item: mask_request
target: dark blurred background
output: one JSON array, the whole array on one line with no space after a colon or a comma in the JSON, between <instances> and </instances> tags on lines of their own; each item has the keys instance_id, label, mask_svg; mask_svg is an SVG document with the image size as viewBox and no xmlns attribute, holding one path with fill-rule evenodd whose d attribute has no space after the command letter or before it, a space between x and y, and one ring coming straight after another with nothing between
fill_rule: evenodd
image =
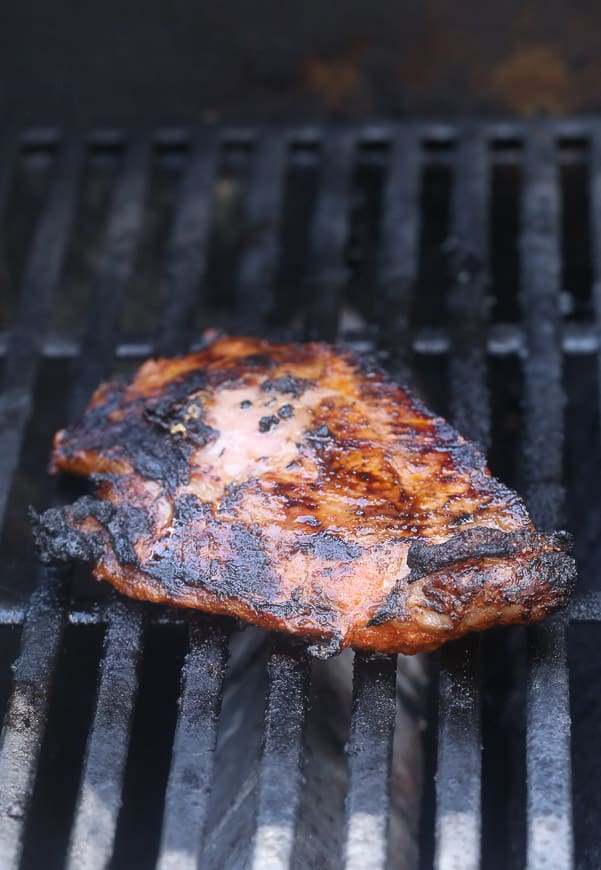
<instances>
[{"instance_id":1,"label":"dark blurred background","mask_svg":"<svg viewBox=\"0 0 601 870\"><path fill-rule=\"evenodd\" d=\"M208 3L120 0L55 0L51 3L24 0L4 5L0 17L0 118L36 124L70 120L91 123L172 123L211 120L424 115L483 114L573 114L601 109L601 31L598 4L589 0L577 3L505 0L393 2L389 0L304 0L294 3L277 0L224 0Z\"/></svg>"}]
</instances>

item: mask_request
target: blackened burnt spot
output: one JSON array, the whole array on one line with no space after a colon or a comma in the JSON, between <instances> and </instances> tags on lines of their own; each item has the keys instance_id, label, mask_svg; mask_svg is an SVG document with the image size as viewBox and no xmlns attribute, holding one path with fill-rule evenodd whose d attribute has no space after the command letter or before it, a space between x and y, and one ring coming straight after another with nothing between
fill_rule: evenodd
<instances>
[{"instance_id":1,"label":"blackened burnt spot","mask_svg":"<svg viewBox=\"0 0 601 870\"><path fill-rule=\"evenodd\" d=\"M185 438L198 447L202 447L219 436L219 432L205 423L203 419L203 411L200 399L192 397L186 401L172 401L168 398L163 398L153 405L143 409L143 416L146 421L167 433L172 438L181 440Z\"/></svg>"},{"instance_id":2,"label":"blackened burnt spot","mask_svg":"<svg viewBox=\"0 0 601 870\"><path fill-rule=\"evenodd\" d=\"M222 600L230 598L246 601L258 610L269 611L270 605L280 587L279 579L273 572L271 562L264 548L259 529L240 523L228 523L225 527L218 523L213 523L210 508L202 503L185 497L178 501L176 509L184 524L161 552L156 552L143 566L144 572L162 583L166 588L179 593L184 586L193 589L204 588ZM206 512L206 526L199 528L194 544L186 547L183 559L181 542L186 540L190 530L185 528L185 521L198 515ZM218 558L207 558L207 548L217 539L222 543Z\"/></svg>"},{"instance_id":3,"label":"blackened burnt spot","mask_svg":"<svg viewBox=\"0 0 601 870\"><path fill-rule=\"evenodd\" d=\"M307 652L314 657L320 660L326 660L337 655L342 651L344 644L344 638L340 632L334 632L328 637L314 642L308 645Z\"/></svg>"},{"instance_id":4,"label":"blackened burnt spot","mask_svg":"<svg viewBox=\"0 0 601 870\"><path fill-rule=\"evenodd\" d=\"M262 599L267 599L264 605L268 608L267 602L279 588L279 582L272 571L270 561L263 546L259 532L243 524L233 523L230 528L231 536L230 544L231 557L220 564L216 584L216 591L220 594L235 597L248 598L249 594L256 597L258 602Z\"/></svg>"},{"instance_id":5,"label":"blackened burnt spot","mask_svg":"<svg viewBox=\"0 0 601 870\"><path fill-rule=\"evenodd\" d=\"M333 534L326 531L309 536L300 546L303 551L309 553L317 558L327 561L341 561L346 562L351 561L359 557L362 553L362 549L359 545L347 542Z\"/></svg>"},{"instance_id":6,"label":"blackened burnt spot","mask_svg":"<svg viewBox=\"0 0 601 870\"><path fill-rule=\"evenodd\" d=\"M203 422L201 418L192 416L185 421L186 437L196 446L201 447L218 438L220 433L217 429L211 427Z\"/></svg>"},{"instance_id":7,"label":"blackened burnt spot","mask_svg":"<svg viewBox=\"0 0 601 870\"><path fill-rule=\"evenodd\" d=\"M259 423L259 431L263 433L270 431L273 427L278 425L280 421L278 417L274 415L260 417Z\"/></svg>"},{"instance_id":8,"label":"blackened burnt spot","mask_svg":"<svg viewBox=\"0 0 601 870\"><path fill-rule=\"evenodd\" d=\"M311 382L306 379L300 378L290 375L284 375L277 378L264 381L260 388L264 392L276 392L282 394L290 395L297 399L301 397L307 388L311 386Z\"/></svg>"},{"instance_id":9,"label":"blackened burnt spot","mask_svg":"<svg viewBox=\"0 0 601 870\"><path fill-rule=\"evenodd\" d=\"M323 591L312 590L311 595L307 597L306 590L298 586L291 590L288 598L270 604L269 610L277 616L293 620L305 617L311 617L313 622L317 624L325 637L329 637L333 634L330 627L335 618L335 606Z\"/></svg>"},{"instance_id":10,"label":"blackened burnt spot","mask_svg":"<svg viewBox=\"0 0 601 870\"><path fill-rule=\"evenodd\" d=\"M332 434L326 425L322 425L314 430L309 430L306 434L306 438L310 441L316 443L323 443L328 441L332 438Z\"/></svg>"},{"instance_id":11,"label":"blackened burnt spot","mask_svg":"<svg viewBox=\"0 0 601 870\"><path fill-rule=\"evenodd\" d=\"M536 580L548 585L551 595L555 597L555 601L552 605L553 609L559 609L566 606L570 596L573 592L577 577L576 562L562 547L562 552L550 552L541 554L536 567L533 572ZM556 537L552 535L552 540Z\"/></svg>"},{"instance_id":12,"label":"blackened burnt spot","mask_svg":"<svg viewBox=\"0 0 601 870\"><path fill-rule=\"evenodd\" d=\"M275 365L274 361L268 353L256 353L254 354L250 354L240 358L239 362L241 367L246 368L254 368L271 369Z\"/></svg>"},{"instance_id":13,"label":"blackened burnt spot","mask_svg":"<svg viewBox=\"0 0 601 870\"><path fill-rule=\"evenodd\" d=\"M138 559L134 547L136 542L148 537L150 530L148 518L143 509L125 505L117 509L106 527L109 535L115 556L121 564L138 564Z\"/></svg>"},{"instance_id":14,"label":"blackened burnt spot","mask_svg":"<svg viewBox=\"0 0 601 870\"><path fill-rule=\"evenodd\" d=\"M187 403L193 395L206 388L208 383L206 374L203 370L197 369L179 377L172 381L166 384L159 399L150 406L150 411L155 410L159 417L163 414L168 413L168 410Z\"/></svg>"},{"instance_id":15,"label":"blackened burnt spot","mask_svg":"<svg viewBox=\"0 0 601 870\"><path fill-rule=\"evenodd\" d=\"M248 486L247 482L236 484L231 483L226 485L224 489L224 494L217 508L217 513L228 513L240 502L241 496Z\"/></svg>"},{"instance_id":16,"label":"blackened burnt spot","mask_svg":"<svg viewBox=\"0 0 601 870\"><path fill-rule=\"evenodd\" d=\"M114 514L116 509L110 502L94 498L93 496L87 495L77 500L71 507L71 514L75 522L81 522L88 517L92 517L105 526L109 523Z\"/></svg>"},{"instance_id":17,"label":"blackened burnt spot","mask_svg":"<svg viewBox=\"0 0 601 870\"><path fill-rule=\"evenodd\" d=\"M174 386L167 388L175 393L174 398L178 399L182 399L205 388L207 384L207 377L206 372L200 369L196 369L178 378L173 383Z\"/></svg>"},{"instance_id":18,"label":"blackened burnt spot","mask_svg":"<svg viewBox=\"0 0 601 870\"><path fill-rule=\"evenodd\" d=\"M568 532L564 530L555 531L550 537L550 540L554 547L566 554L571 554L573 550L573 536Z\"/></svg>"},{"instance_id":19,"label":"blackened burnt spot","mask_svg":"<svg viewBox=\"0 0 601 870\"><path fill-rule=\"evenodd\" d=\"M75 529L69 520L67 512L68 508L56 507L39 514L30 507L29 516L35 545L40 561L45 564L51 564L57 562L84 561L96 561L102 555L103 549L102 535L98 533L85 533Z\"/></svg>"},{"instance_id":20,"label":"blackened burnt spot","mask_svg":"<svg viewBox=\"0 0 601 870\"><path fill-rule=\"evenodd\" d=\"M121 475L116 473L104 472L93 472L89 474L89 480L93 483L95 487L100 488L105 484L112 485L117 485L121 479Z\"/></svg>"},{"instance_id":21,"label":"blackened burnt spot","mask_svg":"<svg viewBox=\"0 0 601 870\"><path fill-rule=\"evenodd\" d=\"M423 591L425 604L428 610L439 614L443 614L449 617L454 623L460 618L463 607L472 600L478 588L472 585L450 591L450 590L445 588L426 586Z\"/></svg>"},{"instance_id":22,"label":"blackened burnt spot","mask_svg":"<svg viewBox=\"0 0 601 870\"><path fill-rule=\"evenodd\" d=\"M200 517L204 517L209 509L207 504L201 501L192 492L181 496L176 499L173 506L173 515L175 524L190 522Z\"/></svg>"},{"instance_id":23,"label":"blackened burnt spot","mask_svg":"<svg viewBox=\"0 0 601 870\"><path fill-rule=\"evenodd\" d=\"M395 620L403 621L409 617L408 609L406 604L407 592L404 581L395 585L388 595L384 604L377 611L369 621L367 626L378 626L390 621Z\"/></svg>"},{"instance_id":24,"label":"blackened burnt spot","mask_svg":"<svg viewBox=\"0 0 601 870\"><path fill-rule=\"evenodd\" d=\"M489 576L486 570L480 570L475 573L476 578L470 587L463 589L462 584L455 582L454 566L468 560L475 566L479 560L487 558L511 559L523 554L527 556L527 569L536 579L536 584L547 583L561 589L561 602L565 603L573 585L575 574L575 562L566 552L570 541L547 539L559 549L553 552L543 552L534 560L531 555L541 548L542 537L528 529L509 533L494 528L480 527L463 531L444 543L431 545L418 541L412 544L408 552L407 563L411 571L408 578L403 578L390 592L385 603L369 622L369 626L377 626L392 620L401 620L407 618L406 599L406 585L448 569L445 573L426 581L423 590L428 599L431 608L455 618L454 604L466 596L467 601L474 593L487 585ZM509 598L511 586L508 581L499 587L493 586L494 595L502 594L505 598L504 604L523 603L526 589L522 581L516 585L517 597ZM433 596L434 588L451 596L443 602L442 598ZM544 574L537 565L542 561L553 566ZM522 573L522 580L528 575Z\"/></svg>"},{"instance_id":25,"label":"blackened burnt spot","mask_svg":"<svg viewBox=\"0 0 601 870\"><path fill-rule=\"evenodd\" d=\"M189 475L189 459L194 448L204 446L218 437L219 432L206 424L203 419L202 405L199 398L192 397L187 401L173 401L167 396L157 402L143 408L141 425L125 428L123 435L123 443L127 455L135 469L145 478L163 481L168 489L172 490L179 485L188 481Z\"/></svg>"},{"instance_id":26,"label":"blackened burnt spot","mask_svg":"<svg viewBox=\"0 0 601 870\"><path fill-rule=\"evenodd\" d=\"M131 378L121 375L112 379L101 387L102 395L102 400L100 403L88 408L76 428L84 430L88 427L95 429L99 426L106 426L106 417L117 409L123 405L124 399L123 393L127 387L131 382Z\"/></svg>"},{"instance_id":27,"label":"blackened burnt spot","mask_svg":"<svg viewBox=\"0 0 601 870\"><path fill-rule=\"evenodd\" d=\"M252 406L252 402L249 400L243 400L240 404L240 408L244 410L249 408Z\"/></svg>"},{"instance_id":28,"label":"blackened burnt spot","mask_svg":"<svg viewBox=\"0 0 601 870\"><path fill-rule=\"evenodd\" d=\"M472 523L474 522L474 513L465 512L456 516L449 524L450 527L456 527Z\"/></svg>"},{"instance_id":29,"label":"blackened burnt spot","mask_svg":"<svg viewBox=\"0 0 601 870\"><path fill-rule=\"evenodd\" d=\"M171 402L160 400L149 403L147 399L137 399L131 403L118 406L124 412L116 419L109 418L106 413L86 412L80 423L69 431L69 445L76 445L77 450L87 450L100 453L111 461L125 461L144 478L162 482L169 491L187 481L189 476L189 457L199 436L197 431L190 440L174 436L169 432L168 418ZM201 441L209 434L202 432Z\"/></svg>"},{"instance_id":30,"label":"blackened burnt spot","mask_svg":"<svg viewBox=\"0 0 601 870\"><path fill-rule=\"evenodd\" d=\"M79 560L84 561L95 561L100 559L104 550L102 532L82 532L76 526L91 517L104 527L116 559L123 564L137 564L138 560L134 548L134 543L150 534L148 517L143 509L128 505L117 506L90 496L84 496L69 507L50 509L40 516L32 511L30 515L36 546L43 562Z\"/></svg>"},{"instance_id":31,"label":"blackened burnt spot","mask_svg":"<svg viewBox=\"0 0 601 870\"><path fill-rule=\"evenodd\" d=\"M300 523L314 527L318 527L322 524L320 520L316 517L311 515L301 516L297 517L296 522Z\"/></svg>"},{"instance_id":32,"label":"blackened burnt spot","mask_svg":"<svg viewBox=\"0 0 601 870\"><path fill-rule=\"evenodd\" d=\"M189 478L189 457L193 447L192 442L172 439L153 431L151 427L140 427L141 431L135 430L135 437L133 432L123 433L127 439L124 452L137 472L146 479L162 481L167 489L171 491L181 484L187 483Z\"/></svg>"},{"instance_id":33,"label":"blackened burnt spot","mask_svg":"<svg viewBox=\"0 0 601 870\"><path fill-rule=\"evenodd\" d=\"M348 351L343 351L346 355L348 360L354 367L357 372L363 377L371 380L375 378L380 378L384 380L387 376L387 372L382 369L382 363L385 355L379 356L373 353L366 352L360 353L348 353Z\"/></svg>"},{"instance_id":34,"label":"blackened burnt spot","mask_svg":"<svg viewBox=\"0 0 601 870\"><path fill-rule=\"evenodd\" d=\"M185 586L192 588L204 587L212 589L212 579L215 572L216 564L215 560L205 560L201 562L183 562L170 550L165 556L159 553L153 554L152 560L147 562L144 566L144 572L160 582L166 589L178 592Z\"/></svg>"},{"instance_id":35,"label":"blackened burnt spot","mask_svg":"<svg viewBox=\"0 0 601 870\"><path fill-rule=\"evenodd\" d=\"M476 470L486 468L486 459L476 446L468 442L458 444L451 450L454 462L458 465L464 464L470 468Z\"/></svg>"},{"instance_id":36,"label":"blackened burnt spot","mask_svg":"<svg viewBox=\"0 0 601 870\"><path fill-rule=\"evenodd\" d=\"M367 624L368 627L377 627L386 623L394 619L396 614L394 609L393 602L387 601L386 605L379 609L372 618L370 618Z\"/></svg>"},{"instance_id":37,"label":"blackened burnt spot","mask_svg":"<svg viewBox=\"0 0 601 870\"><path fill-rule=\"evenodd\" d=\"M122 564L138 564L138 559L134 549L134 543L150 535L150 525L146 511L141 508L126 504L115 505L110 502L88 496L84 496L72 505L72 517L75 522L81 522L88 517L94 518L105 528L108 533L113 551L118 562Z\"/></svg>"},{"instance_id":38,"label":"blackened burnt spot","mask_svg":"<svg viewBox=\"0 0 601 870\"><path fill-rule=\"evenodd\" d=\"M464 440L448 422L440 418L435 418L435 433L436 441L442 448L446 448L449 452L453 464L460 467L465 466L474 470L480 470L486 467L486 459L475 444ZM429 412L418 409L429 417Z\"/></svg>"},{"instance_id":39,"label":"blackened burnt spot","mask_svg":"<svg viewBox=\"0 0 601 870\"><path fill-rule=\"evenodd\" d=\"M411 571L408 582L412 583L430 574L449 566L469 559L474 560L485 558L510 558L516 556L526 547L536 545L537 535L529 530L508 533L497 529L482 527L478 527L461 532L446 542L430 545L420 541L413 542L408 552L407 563Z\"/></svg>"},{"instance_id":40,"label":"blackened burnt spot","mask_svg":"<svg viewBox=\"0 0 601 870\"><path fill-rule=\"evenodd\" d=\"M294 407L290 404L286 404L281 406L278 410L278 416L282 419L287 419L291 418L294 414Z\"/></svg>"}]
</instances>

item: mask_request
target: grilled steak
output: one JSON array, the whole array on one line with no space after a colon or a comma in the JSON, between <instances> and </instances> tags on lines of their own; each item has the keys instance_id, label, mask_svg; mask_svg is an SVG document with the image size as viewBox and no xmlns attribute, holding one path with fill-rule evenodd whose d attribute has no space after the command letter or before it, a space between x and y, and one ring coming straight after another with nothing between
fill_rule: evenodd
<instances>
[{"instance_id":1,"label":"grilled steak","mask_svg":"<svg viewBox=\"0 0 601 870\"><path fill-rule=\"evenodd\" d=\"M493 625L536 621L566 604L576 573L565 533L547 536L537 533L520 498L492 477L481 454L449 425L367 361L345 350L321 344L277 345L256 339L220 338L197 353L177 358L146 361L131 381L116 380L99 386L80 422L55 436L52 467L92 477L96 494L31 517L38 549L44 561L80 559L92 561L95 573L129 596L235 616L257 625L306 637L315 655L328 656L349 645L361 649L409 653L433 649L452 638Z\"/></svg>"}]
</instances>

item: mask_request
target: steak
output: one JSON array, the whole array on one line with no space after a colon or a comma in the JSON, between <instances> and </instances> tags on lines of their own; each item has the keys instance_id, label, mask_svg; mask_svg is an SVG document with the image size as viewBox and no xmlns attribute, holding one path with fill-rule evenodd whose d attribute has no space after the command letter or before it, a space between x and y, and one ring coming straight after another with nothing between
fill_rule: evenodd
<instances>
[{"instance_id":1,"label":"steak","mask_svg":"<svg viewBox=\"0 0 601 870\"><path fill-rule=\"evenodd\" d=\"M89 476L95 492L69 505L31 514L35 539L42 561L83 559L92 563L94 574L131 597L223 614L307 639L314 654L325 658L350 645L363 650L410 653L431 650L468 632L496 625L537 621L567 604L576 571L566 533L538 534L520 497L493 478L478 450L370 361L343 349L318 343L278 345L252 338L221 337L194 354L145 362L130 381L115 380L98 387L80 421L55 435L51 468Z\"/></svg>"}]
</instances>

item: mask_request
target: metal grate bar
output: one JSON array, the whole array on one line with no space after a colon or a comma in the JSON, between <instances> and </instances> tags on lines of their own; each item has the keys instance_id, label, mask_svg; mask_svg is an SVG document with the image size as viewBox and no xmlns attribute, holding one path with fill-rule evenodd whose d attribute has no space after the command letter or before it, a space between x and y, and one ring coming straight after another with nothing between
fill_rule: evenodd
<instances>
[{"instance_id":1,"label":"metal grate bar","mask_svg":"<svg viewBox=\"0 0 601 870\"><path fill-rule=\"evenodd\" d=\"M110 608L95 711L87 746L69 847L68 867L104 867L110 859L116 830L133 710L137 688L137 666L141 652L142 622L140 609L118 599ZM115 190L107 227L103 256L93 290L85 348L73 396L72 414L81 412L92 390L109 371L116 339L118 314L133 268L142 222L148 175L149 152L146 142L141 141L132 143L127 153L119 182Z\"/></svg>"},{"instance_id":2,"label":"metal grate bar","mask_svg":"<svg viewBox=\"0 0 601 870\"><path fill-rule=\"evenodd\" d=\"M306 329L308 338L334 341L337 337L342 290L347 280L347 271L345 263L345 247L348 235L350 212L349 202L356 140L356 135L346 130L338 130L326 137L322 145L321 170L318 198L311 227L308 277L308 300Z\"/></svg>"},{"instance_id":3,"label":"metal grate bar","mask_svg":"<svg viewBox=\"0 0 601 870\"><path fill-rule=\"evenodd\" d=\"M227 636L216 632L207 637L201 623L191 629L189 649L183 679L179 715L168 783L159 860L159 867L197 865L203 848L203 831L212 780L213 760L217 725L223 688L223 672L227 655ZM243 256L240 280L245 281L247 291L253 294L260 309L260 292L268 293L273 276L269 261L276 257L279 192L285 152L283 140L278 140L276 148L266 139L259 146L247 213L249 247ZM188 307L191 302L189 281L198 283L206 258L206 249L202 261L198 260L167 297L167 319L171 305L179 312L186 310L180 299L187 297ZM208 188L209 170L206 166L196 202L196 230L202 229L202 244L206 247L208 236ZM159 351L166 353L181 348L178 329L182 324L181 312L169 333L159 335ZM238 318L248 330L248 319L255 316L254 308L248 311L242 295L238 294ZM204 718L199 715L198 694L201 689L205 700ZM215 159L215 150L206 148L202 160ZM280 171L274 171L273 161L281 161ZM182 220L180 233L185 228ZM177 234L177 218L174 239ZM198 210L206 212L203 217Z\"/></svg>"},{"instance_id":4,"label":"metal grate bar","mask_svg":"<svg viewBox=\"0 0 601 870\"><path fill-rule=\"evenodd\" d=\"M13 686L0 739L0 866L9 869L17 866L21 855L26 818L35 780L39 752L44 732L51 682L56 663L63 617L59 604L63 591L64 577L54 571L43 572L42 583L32 597L24 624L20 656L14 667ZM0 527L4 516L11 480L17 465L26 424L30 414L40 346L53 294L59 277L76 207L76 190L81 167L81 148L75 141L62 149L53 188L37 228L23 282L19 308L5 363L0 421Z\"/></svg>"},{"instance_id":5,"label":"metal grate bar","mask_svg":"<svg viewBox=\"0 0 601 870\"><path fill-rule=\"evenodd\" d=\"M0 401L0 431L2 435L2 450L0 454L0 528L3 523L12 478L17 465L26 424L29 419L41 345L53 297L60 274L76 206L76 195L80 164L79 144L64 146L60 155L54 185L46 207L39 221L22 285L19 305L5 360Z\"/></svg>"},{"instance_id":6,"label":"metal grate bar","mask_svg":"<svg viewBox=\"0 0 601 870\"><path fill-rule=\"evenodd\" d=\"M166 794L158 866L198 866L202 848L202 836L212 776L213 756L223 685L223 675L227 654L227 637L216 630L207 634L199 617L197 624L189 625L189 646L183 672L178 717ZM167 355L185 351L188 344L191 316L201 291L207 264L213 192L219 155L219 138L216 130L211 130L199 135L187 168L182 177L173 225L166 253L164 314L156 345L156 352ZM154 349L150 345L145 356Z\"/></svg>"},{"instance_id":7,"label":"metal grate bar","mask_svg":"<svg viewBox=\"0 0 601 870\"><path fill-rule=\"evenodd\" d=\"M193 150L187 167L182 176L171 234L167 246L164 282L164 308L162 321L157 340L157 352L165 355L181 352L187 347L194 308L201 289L201 283L206 270L213 194L218 158L218 137L216 131L210 131L199 138Z\"/></svg>"},{"instance_id":8,"label":"metal grate bar","mask_svg":"<svg viewBox=\"0 0 601 870\"><path fill-rule=\"evenodd\" d=\"M179 704L179 712L172 753L172 759L167 788L159 858L157 866L160 870L196 868L201 865L204 826L206 819L213 775L214 757L227 657L227 633L217 626L208 627L208 621L197 620L190 625L189 649L182 673L182 689Z\"/></svg>"},{"instance_id":9,"label":"metal grate bar","mask_svg":"<svg viewBox=\"0 0 601 870\"><path fill-rule=\"evenodd\" d=\"M522 305L528 340L524 390L526 415L524 448L526 460L528 502L535 523L545 532L560 524L563 493L561 485L564 401L561 380L561 351L559 338L560 242L560 200L555 145L550 137L535 129L526 144L522 210L521 251ZM564 623L557 621L529 630L529 667L527 697L527 866L533 870L544 867L569 868L573 867L573 831L572 827L569 686Z\"/></svg>"},{"instance_id":10,"label":"metal grate bar","mask_svg":"<svg viewBox=\"0 0 601 870\"><path fill-rule=\"evenodd\" d=\"M65 588L65 576L57 571L44 571L42 582L31 598L23 628L20 655L14 666L13 685L5 716L0 742L0 866L8 870L18 867L22 850L26 821L34 786L40 749L44 734L52 680L56 666L63 622L62 604Z\"/></svg>"},{"instance_id":11,"label":"metal grate bar","mask_svg":"<svg viewBox=\"0 0 601 870\"><path fill-rule=\"evenodd\" d=\"M392 674L385 667L380 677L382 695L378 695L375 670L366 664L358 664L354 673L354 700L349 747L349 791L347 795L345 857L346 867L358 866L357 862L369 855L374 867L385 865L387 851L388 811L390 796L390 761L394 729L395 693L395 667L389 664ZM342 290L346 280L344 257L349 225L351 182L356 141L350 134L338 131L323 143L321 187L311 230L309 278L311 293L308 304L307 328L310 338L333 340L337 337ZM371 770L370 791L379 800L370 808L371 816L363 812L364 774ZM378 729L371 702L379 696L380 710L388 714L391 703L393 714L384 716ZM391 657L390 662L396 663L396 657Z\"/></svg>"},{"instance_id":12,"label":"metal grate bar","mask_svg":"<svg viewBox=\"0 0 601 870\"><path fill-rule=\"evenodd\" d=\"M394 138L391 147L388 176L385 183L377 280L377 307L381 344L392 352L394 360L403 363L401 375L406 377L412 350L411 317L411 303L417 276L420 215L419 202L420 176L419 157L419 143L413 128L408 129L401 127Z\"/></svg>"},{"instance_id":13,"label":"metal grate bar","mask_svg":"<svg viewBox=\"0 0 601 870\"><path fill-rule=\"evenodd\" d=\"M526 347L526 337L523 329L519 324L491 324L487 340L487 353L494 357L506 357L524 354ZM561 331L561 345L564 353L572 356L592 355L599 352L601 342L595 326L583 323L567 323ZM411 342L414 355L439 356L449 353L451 341L446 329L437 327L418 327ZM43 357L64 359L80 356L81 344L76 340L53 337L48 337L42 341L40 353ZM158 347L151 340L119 343L114 352L118 358L143 360L150 354L165 346L162 341ZM351 346L365 350L366 343L370 345L372 339L353 333L341 336ZM0 357L5 355L8 342L6 334L0 333ZM186 344L182 341L175 340L173 353ZM201 341L192 341L191 350L197 350L201 345ZM393 346L393 362L395 350ZM163 354L168 351L160 350ZM400 348L400 342L396 345Z\"/></svg>"},{"instance_id":14,"label":"metal grate bar","mask_svg":"<svg viewBox=\"0 0 601 870\"><path fill-rule=\"evenodd\" d=\"M582 140L590 134L592 124L590 117L551 118L536 121L536 125L550 136L567 140ZM534 123L528 119L508 118L501 120L481 123L480 128L488 139L510 142L527 138ZM437 143L453 143L461 131L463 124L449 121L430 120L421 122L409 121L401 122L403 127L417 129L422 139ZM37 147L51 147L62 141L63 133L60 127L38 126L25 129L20 135L21 144ZM381 120L354 126L363 141L376 144L386 143L393 135L399 123ZM169 146L184 146L190 141L190 128L158 126L152 130L152 143ZM221 136L224 142L235 145L252 145L261 129L259 125L231 125L222 129ZM102 127L92 129L85 139L89 144L115 146L122 144L128 132L123 128ZM324 125L308 123L294 127L290 139L309 145L319 143L323 137ZM207 126L202 129L213 129Z\"/></svg>"},{"instance_id":15,"label":"metal grate bar","mask_svg":"<svg viewBox=\"0 0 601 870\"><path fill-rule=\"evenodd\" d=\"M590 237L593 271L593 287L592 291L595 315L595 322L594 327L598 342L597 356L598 388L599 401L601 406L601 354L599 350L601 346L601 126L598 121L595 125L591 143L589 176L590 184Z\"/></svg>"},{"instance_id":16,"label":"metal grate bar","mask_svg":"<svg viewBox=\"0 0 601 870\"><path fill-rule=\"evenodd\" d=\"M361 870L366 867L375 870L386 867L390 804L390 783L393 741L396 711L396 656L372 657L356 653L354 662L353 703L348 753L349 757L349 782L346 801L346 834L344 866L347 870Z\"/></svg>"},{"instance_id":17,"label":"metal grate bar","mask_svg":"<svg viewBox=\"0 0 601 870\"><path fill-rule=\"evenodd\" d=\"M458 168L453 197L451 237L446 245L452 283L448 301L449 324L451 341L449 364L449 373L451 389L451 415L457 428L485 451L489 446L491 423L486 368L486 294L488 286L488 241L489 183L486 144L479 135L475 134L459 143Z\"/></svg>"},{"instance_id":18,"label":"metal grate bar","mask_svg":"<svg viewBox=\"0 0 601 870\"><path fill-rule=\"evenodd\" d=\"M187 616L189 629L188 650L183 670L179 709L166 792L158 864L160 868L199 866L203 843L203 833L213 776L213 759L227 657L227 634L216 626L208 630L203 617ZM157 340L156 350L163 355L187 351L190 317L202 288L207 263L213 191L219 154L219 142L216 130L198 138L187 169L183 175L171 234L166 253L164 319Z\"/></svg>"},{"instance_id":19,"label":"metal grate bar","mask_svg":"<svg viewBox=\"0 0 601 870\"><path fill-rule=\"evenodd\" d=\"M391 757L394 734L396 703L396 656L375 660L356 654L354 670L354 694L349 745L349 782L346 803L345 867L352 868L368 866L376 868L386 866L390 793ZM407 376L406 364L410 357L410 306L417 270L419 159L418 140L412 129L400 128L392 144L383 208L378 270L377 302L379 306L382 344L391 351L393 362Z\"/></svg>"},{"instance_id":20,"label":"metal grate bar","mask_svg":"<svg viewBox=\"0 0 601 870\"><path fill-rule=\"evenodd\" d=\"M310 669L306 656L296 656L280 650L273 653L268 664L268 680L264 740L259 773L259 788L251 860L253 867L288 868L291 859L294 830L302 785L300 771L306 702L305 698ZM285 142L277 136L271 144L266 136L259 142L246 211L244 229L248 242L241 261L235 316L238 327L245 332L253 328L261 331L265 326L264 321L259 321L244 300L241 287L253 296L253 307L264 315L268 312L277 262L279 217L284 179ZM276 163L274 172L269 171L269 154ZM260 182L266 185L262 194L258 188ZM288 706L287 716L282 718L283 710ZM286 700L287 685L290 694Z\"/></svg>"},{"instance_id":21,"label":"metal grate bar","mask_svg":"<svg viewBox=\"0 0 601 870\"><path fill-rule=\"evenodd\" d=\"M149 157L148 146L144 141L132 143L126 154L120 177L114 192L104 243L104 249L92 291L85 339L82 344L82 353L71 403L70 414L72 418L83 412L92 392L110 372L118 335L117 321L125 292L132 272L142 223L143 207L146 193Z\"/></svg>"},{"instance_id":22,"label":"metal grate bar","mask_svg":"<svg viewBox=\"0 0 601 870\"><path fill-rule=\"evenodd\" d=\"M559 185L553 142L540 134L533 134L526 147L525 156L521 241L522 301L528 352L525 369L525 442L528 497L535 520L542 529L549 531L555 528L560 518L563 489L561 485L564 399L561 382L561 352L559 338L560 315L559 304L560 274L560 216Z\"/></svg>"},{"instance_id":23,"label":"metal grate bar","mask_svg":"<svg viewBox=\"0 0 601 870\"><path fill-rule=\"evenodd\" d=\"M246 211L244 225L245 247L242 254L238 283L236 305L240 327L249 334L254 334L266 328L265 320L273 305L273 289L278 257L278 237L282 204L287 152L287 144L283 135L273 133L268 130L258 140L254 157L252 175L246 202Z\"/></svg>"},{"instance_id":24,"label":"metal grate bar","mask_svg":"<svg viewBox=\"0 0 601 870\"><path fill-rule=\"evenodd\" d=\"M452 236L447 245L452 283L448 302L451 339L449 369L452 417L459 430L486 450L490 437L490 414L486 375L485 331L486 319L484 306L487 283L487 240L489 184L486 144L478 134L468 135L460 142L452 208ZM457 867L476 868L480 866L481 808L480 660L480 645L477 637L443 649L439 691L440 696L437 777L436 847L435 864L441 870Z\"/></svg>"},{"instance_id":25,"label":"metal grate bar","mask_svg":"<svg viewBox=\"0 0 601 870\"><path fill-rule=\"evenodd\" d=\"M592 591L573 598L570 605L569 614L570 621L575 622L591 622L589 623L601 622L601 591Z\"/></svg>"},{"instance_id":26,"label":"metal grate bar","mask_svg":"<svg viewBox=\"0 0 601 870\"><path fill-rule=\"evenodd\" d=\"M481 785L481 741L480 736L479 637L470 637L465 641L452 645L444 650L439 683L438 755L436 781L436 830L435 867L439 870L462 868L478 868L480 864L481 811L480 807Z\"/></svg>"},{"instance_id":27,"label":"metal grate bar","mask_svg":"<svg viewBox=\"0 0 601 870\"><path fill-rule=\"evenodd\" d=\"M302 785L303 736L309 677L309 664L304 653L293 654L276 650L271 654L268 664L268 687L265 718L265 730L259 777L259 789L256 828L253 841L251 863L253 870L262 870L268 866L271 870L284 870L291 866L293 841Z\"/></svg>"},{"instance_id":28,"label":"metal grate bar","mask_svg":"<svg viewBox=\"0 0 601 870\"><path fill-rule=\"evenodd\" d=\"M70 839L67 866L71 868L105 868L110 861L121 800L123 778L135 698L138 686L137 669L141 651L142 623L140 610L130 603L120 602L112 606L104 647L95 713L89 738L73 828Z\"/></svg>"}]
</instances>

